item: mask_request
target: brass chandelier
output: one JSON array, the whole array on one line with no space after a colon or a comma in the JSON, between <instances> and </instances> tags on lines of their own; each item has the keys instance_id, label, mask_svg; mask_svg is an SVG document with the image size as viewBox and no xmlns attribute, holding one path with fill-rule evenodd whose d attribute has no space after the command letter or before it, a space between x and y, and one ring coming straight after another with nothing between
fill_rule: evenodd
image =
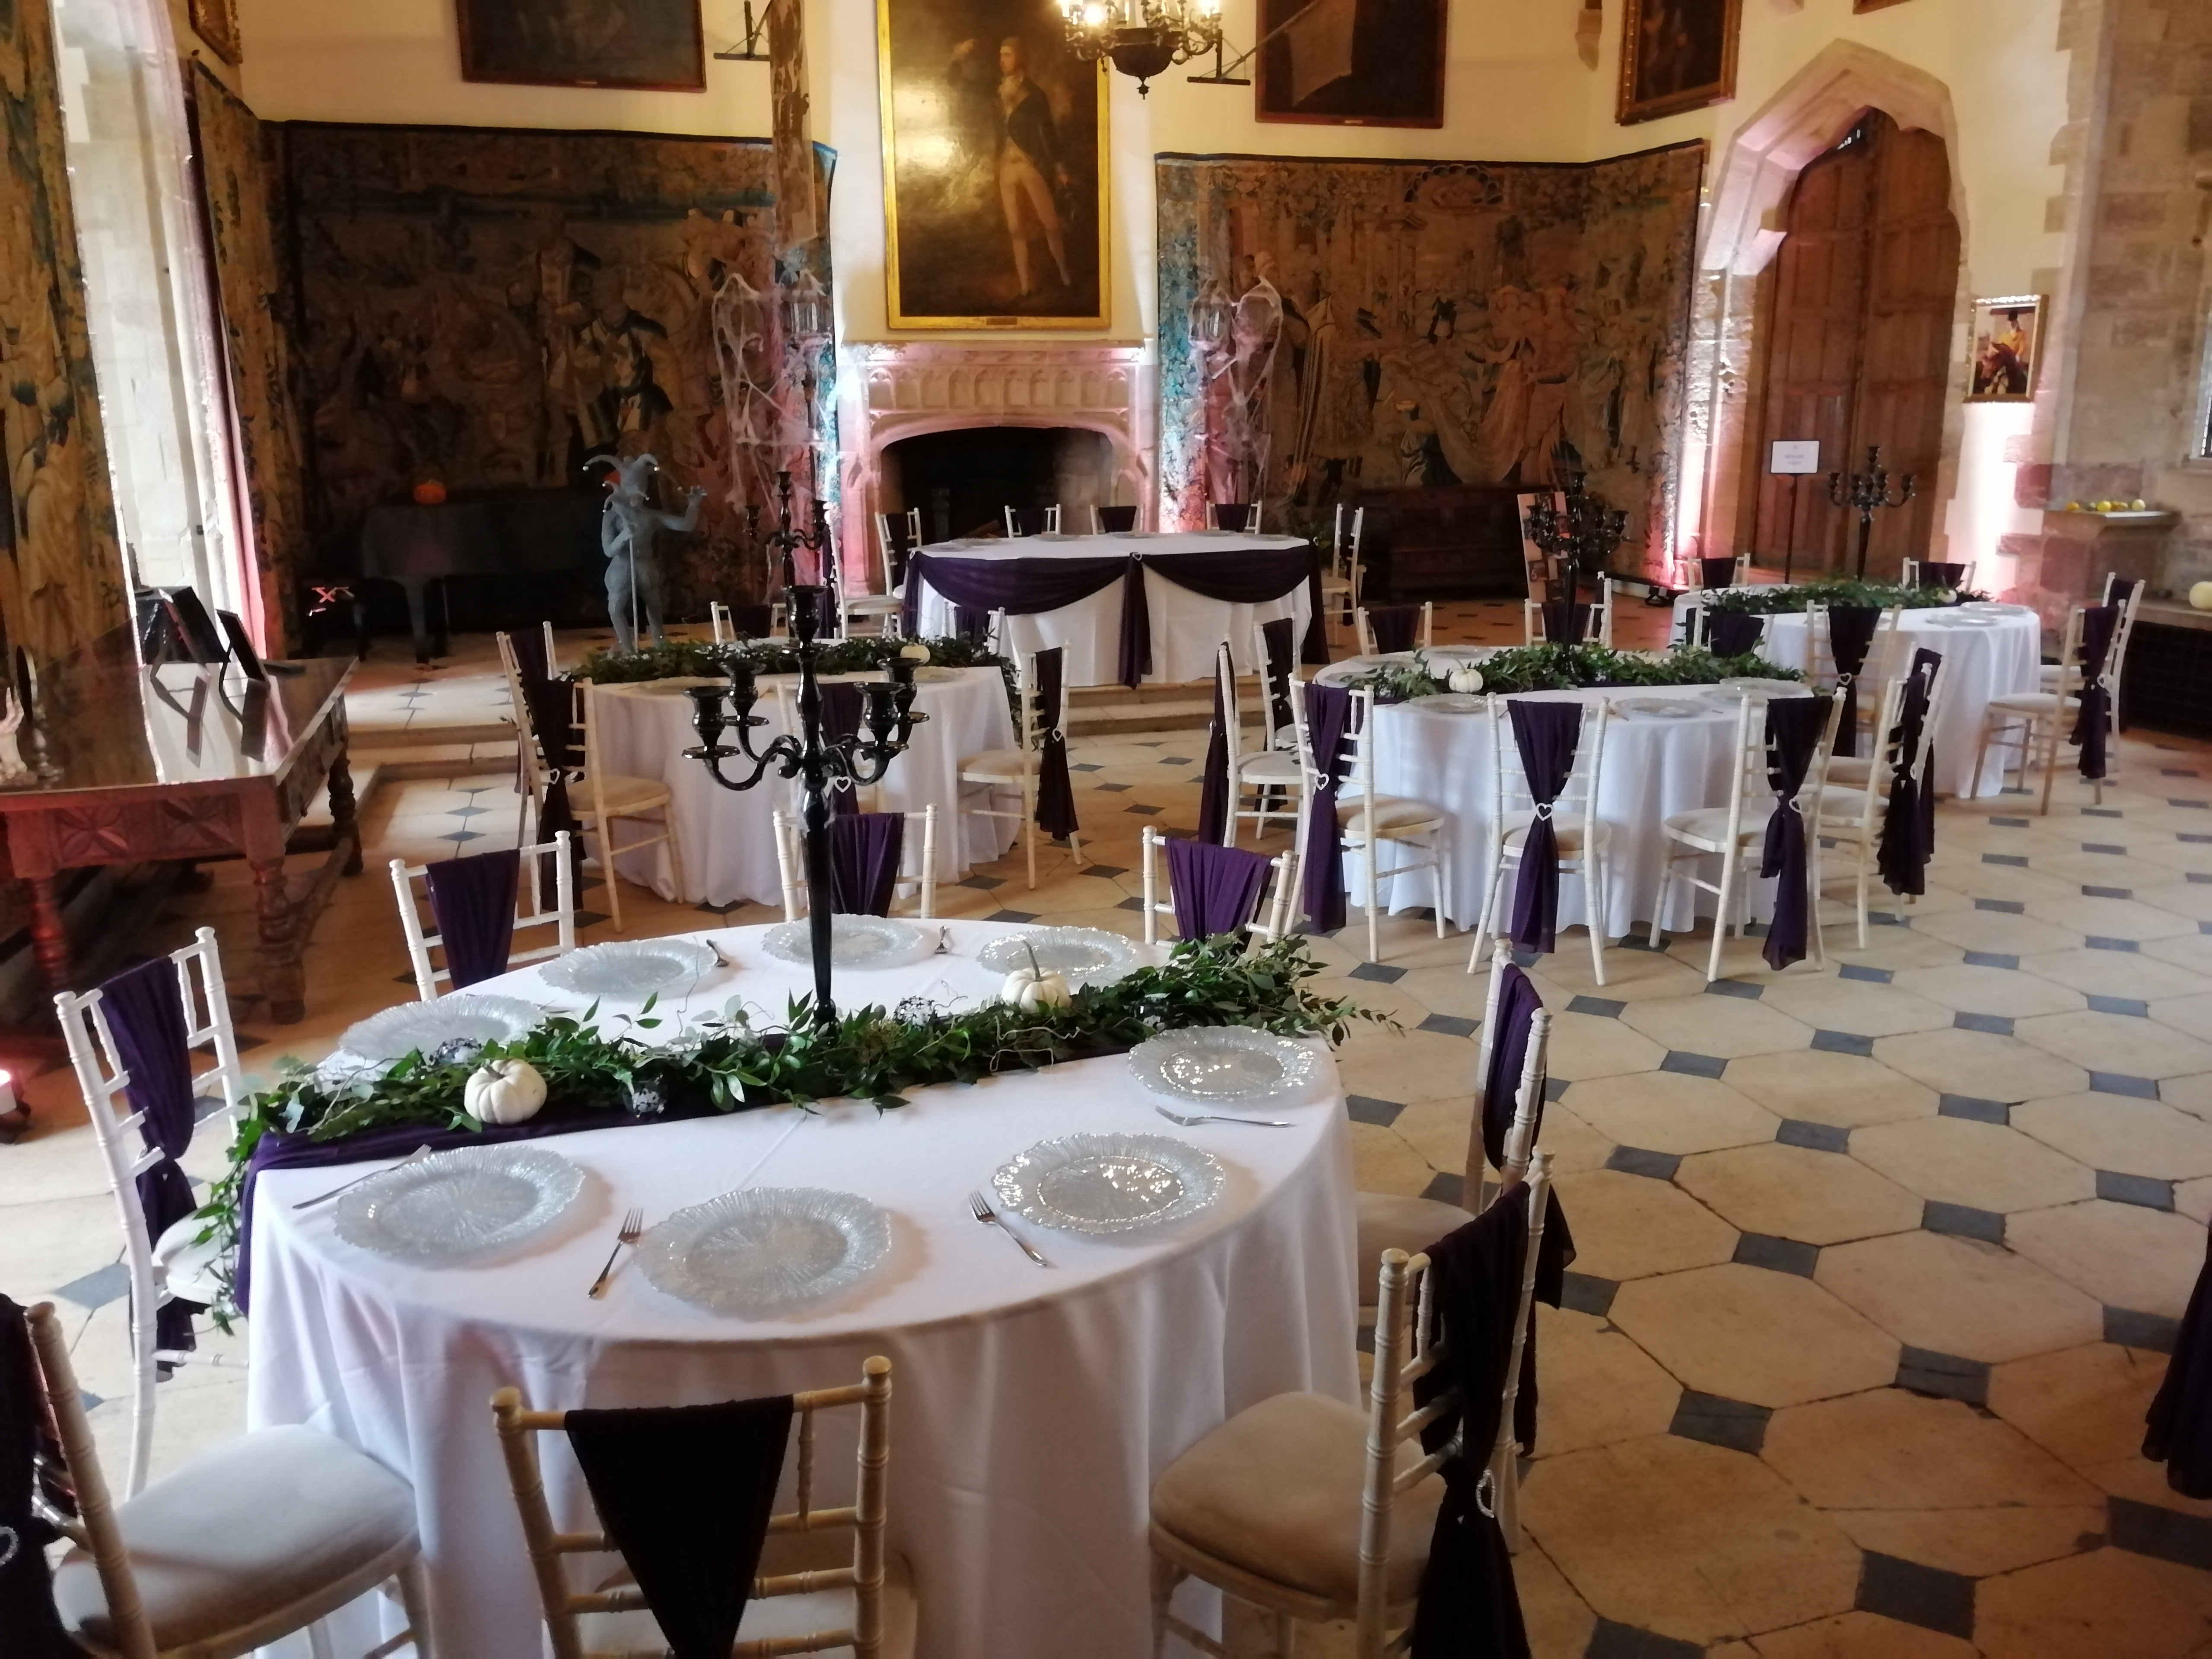
<instances>
[{"instance_id":1,"label":"brass chandelier","mask_svg":"<svg viewBox=\"0 0 2212 1659\"><path fill-rule=\"evenodd\" d=\"M1117 70L1138 80L1140 96L1148 93L1147 82L1175 64L1184 63L1211 51L1218 53L1222 44L1221 0L1062 0L1066 44L1085 62L1109 58Z\"/></svg>"}]
</instances>

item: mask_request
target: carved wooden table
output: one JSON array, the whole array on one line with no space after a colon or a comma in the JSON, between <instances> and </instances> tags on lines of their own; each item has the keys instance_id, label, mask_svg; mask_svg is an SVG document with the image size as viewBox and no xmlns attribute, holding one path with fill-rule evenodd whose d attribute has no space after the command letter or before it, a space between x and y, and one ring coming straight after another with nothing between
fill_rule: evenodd
<instances>
[{"instance_id":1,"label":"carved wooden table","mask_svg":"<svg viewBox=\"0 0 2212 1659\"><path fill-rule=\"evenodd\" d=\"M253 683L234 666L184 664L138 667L128 633L118 630L58 661L40 678L36 714L21 733L21 751L34 774L0 787L0 817L12 870L31 890L33 939L46 981L55 991L76 988L56 878L66 870L143 861L244 857L255 885L261 989L274 1022L295 1023L305 1015L302 950L307 929L340 875L359 874L362 858L348 759L343 689L356 665L353 658L313 658ZM295 833L326 780L332 821L329 832ZM313 872L288 879L286 854L328 849L328 857Z\"/></svg>"}]
</instances>

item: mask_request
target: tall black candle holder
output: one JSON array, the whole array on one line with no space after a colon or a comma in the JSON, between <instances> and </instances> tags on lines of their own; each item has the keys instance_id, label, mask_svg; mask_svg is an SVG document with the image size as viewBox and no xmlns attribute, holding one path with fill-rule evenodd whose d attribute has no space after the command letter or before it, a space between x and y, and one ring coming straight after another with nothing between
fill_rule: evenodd
<instances>
[{"instance_id":1,"label":"tall black candle holder","mask_svg":"<svg viewBox=\"0 0 2212 1659\"><path fill-rule=\"evenodd\" d=\"M1833 504L1856 511L1859 520L1856 574L1863 581L1866 576L1874 516L1877 509L1902 507L1915 496L1915 475L1907 472L1901 477L1895 499L1891 499L1891 475L1881 466L1881 447L1869 446L1865 471L1846 475L1838 471L1829 473L1829 493Z\"/></svg>"}]
</instances>

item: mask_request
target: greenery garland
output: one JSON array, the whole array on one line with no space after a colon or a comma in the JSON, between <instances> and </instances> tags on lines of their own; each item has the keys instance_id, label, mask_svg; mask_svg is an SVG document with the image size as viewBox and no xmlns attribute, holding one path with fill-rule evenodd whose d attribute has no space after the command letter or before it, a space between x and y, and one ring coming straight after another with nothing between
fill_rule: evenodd
<instances>
[{"instance_id":1,"label":"greenery garland","mask_svg":"<svg viewBox=\"0 0 2212 1659\"><path fill-rule=\"evenodd\" d=\"M1726 678L1747 677L1793 680L1804 678L1799 672L1771 664L1753 653L1723 658L1702 647L1680 647L1664 653L1638 653L1595 644L1547 643L1499 650L1474 666L1481 674L1485 693L1514 694L1542 690L1716 684ZM1402 702L1444 691L1454 663L1431 664L1425 653L1416 651L1411 662L1386 663L1346 683L1374 692L1378 702Z\"/></svg>"},{"instance_id":2,"label":"greenery garland","mask_svg":"<svg viewBox=\"0 0 2212 1659\"><path fill-rule=\"evenodd\" d=\"M631 684L676 678L722 678L732 661L749 662L757 675L798 672L799 660L790 641L769 639L717 644L711 641L673 641L627 653L601 648L591 652L569 676L573 678L588 678L597 684ZM948 637L920 641L873 635L823 641L817 660L820 673L835 674L876 672L915 643L927 647L931 664L952 667L1010 666L1008 659L963 638Z\"/></svg>"},{"instance_id":3,"label":"greenery garland","mask_svg":"<svg viewBox=\"0 0 2212 1659\"><path fill-rule=\"evenodd\" d=\"M1322 1036L1340 1043L1355 1019L1395 1026L1388 1016L1347 1000L1322 997L1304 983L1322 969L1301 936L1291 935L1249 950L1241 934L1178 943L1165 964L1139 969L1112 984L1082 987L1065 1006L1026 1010L997 1000L955 1012L916 997L891 1010L865 1006L825 1025L812 1018L810 998L793 999L781 1026L757 1027L740 1003L659 1043L643 1036L662 1024L649 1004L611 1036L598 1027L596 1005L580 1017L554 1012L518 1039L404 1056L380 1072L333 1079L298 1061L285 1060L282 1082L244 1103L227 1170L198 1213L225 1262L235 1261L248 1162L266 1133L306 1134L319 1142L406 1124L468 1133L485 1127L466 1108L465 1085L481 1064L496 1059L526 1060L544 1079L548 1095L538 1116L552 1120L621 1110L644 1120L670 1112L734 1111L838 1098L866 1099L885 1109L906 1104L906 1091L1124 1051L1162 1030L1235 1024L1288 1036Z\"/></svg>"},{"instance_id":4,"label":"greenery garland","mask_svg":"<svg viewBox=\"0 0 2212 1659\"><path fill-rule=\"evenodd\" d=\"M1924 609L1945 607L1968 601L1986 602L1989 596L1981 592L1868 580L1838 574L1821 577L1801 584L1761 586L1712 592L1704 597L1708 610L1762 615L1801 612L1812 606Z\"/></svg>"}]
</instances>

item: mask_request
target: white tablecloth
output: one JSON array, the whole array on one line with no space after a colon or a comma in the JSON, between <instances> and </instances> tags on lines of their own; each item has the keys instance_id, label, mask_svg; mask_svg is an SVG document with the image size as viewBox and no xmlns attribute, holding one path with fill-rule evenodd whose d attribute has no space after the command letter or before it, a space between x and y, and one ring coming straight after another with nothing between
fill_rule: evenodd
<instances>
[{"instance_id":1,"label":"white tablecloth","mask_svg":"<svg viewBox=\"0 0 2212 1659\"><path fill-rule=\"evenodd\" d=\"M1898 627L1903 663L1909 665L1911 651L1923 647L1943 653L1943 702L1934 738L1934 778L1941 793L1964 798L1999 793L2002 754L1992 754L1979 779L1972 775L1984 714L1991 700L2038 690L2042 628L2036 612L2025 606L1973 603L1960 607L1924 607L1902 611ZM1807 672L1809 667L1809 620L1806 612L1768 616L1759 651L1775 665ZM1678 630L1695 598L1687 594L1674 601ZM1966 620L1973 616L1995 617L1994 626Z\"/></svg>"},{"instance_id":2,"label":"white tablecloth","mask_svg":"<svg viewBox=\"0 0 2212 1659\"><path fill-rule=\"evenodd\" d=\"M1665 816L1727 803L1735 747L1735 713L1721 705L1714 687L1642 687L1604 691L1559 691L1527 694L1536 700L1585 702L1599 697L1686 701L1706 711L1686 720L1620 715L1604 727L1598 815L1614 825L1608 864L1607 934L1616 938L1649 923L1658 896ZM1489 720L1480 714L1454 714L1394 704L1376 709L1378 791L1425 799L1452 814L1453 922L1473 927L1480 919L1494 787ZM1711 896L1678 883L1662 925L1671 931L1687 931L1698 914L1711 914ZM1434 879L1425 872L1386 883L1388 905L1394 910L1434 904ZM1563 927L1588 921L1581 878L1562 872L1559 921ZM1772 883L1753 883L1754 915L1764 918L1771 906ZM1501 910L1509 917L1513 879L1510 876L1500 896ZM1711 880L1719 867L1716 859L1703 873Z\"/></svg>"},{"instance_id":3,"label":"white tablecloth","mask_svg":"<svg viewBox=\"0 0 2212 1659\"><path fill-rule=\"evenodd\" d=\"M778 903L781 896L770 817L780 804L796 815L795 786L770 774L751 790L732 792L716 784L702 763L681 753L699 741L691 724L694 705L680 688L715 682L685 679L604 686L596 700L601 723L599 749L612 773L667 781L672 786L685 866L684 890L678 894L665 848L653 847L622 860L623 876L650 886L664 898L725 905L742 901ZM1005 853L1017 830L1006 821L960 814L957 805L959 761L965 756L1013 746L1015 738L1002 672L990 667L958 671L958 680L919 686L915 708L927 716L873 793L879 810L919 811L937 805L937 877L952 882ZM796 696L795 676L763 677L756 714L769 723L753 731L756 744L763 744L788 728L771 686L786 679ZM915 868L921 827L917 821L907 867ZM729 763L725 771L741 777L749 768Z\"/></svg>"},{"instance_id":4,"label":"white tablecloth","mask_svg":"<svg viewBox=\"0 0 2212 1659\"><path fill-rule=\"evenodd\" d=\"M699 1403L846 1382L873 1352L894 1360L890 1540L916 1572L925 1659L1140 1659L1150 1653L1146 1531L1149 1485L1164 1465L1226 1416L1285 1389L1357 1398L1350 1262L1353 1233L1347 1132L1334 1073L1285 1130L1169 1126L1115 1057L917 1093L896 1111L850 1104L570 1134L540 1142L590 1172L580 1210L501 1266L443 1270L409 1267L358 1251L336 1238L328 1206L295 1216L288 1205L362 1172L348 1168L270 1173L257 1193L248 1413L254 1425L308 1422L357 1445L415 1483L441 1651L457 1659L538 1659L539 1607L487 1405L495 1389L513 1382L540 1408ZM864 1285L817 1309L787 1318L738 1321L663 1297L627 1261L602 1302L585 1297L623 1207L641 1203L650 1224L678 1207L745 1185L822 1185L865 1194L893 1214L893 1255ZM976 1224L964 1200L1006 1158L1048 1136L1107 1129L1180 1133L1218 1155L1230 1173L1223 1202L1170 1235L1094 1239L1034 1233L1054 1267L1040 1272L999 1231ZM982 994L996 982L969 959L1000 926L951 923L955 955L840 979L842 1001ZM712 933L737 969L708 975L688 1001L716 1007L734 992L779 1009L803 973L764 956L756 928ZM539 1441L558 1523L580 1525L580 1481L557 1437ZM533 969L477 988L557 1002ZM824 1452L833 1495L850 1479L843 1446Z\"/></svg>"},{"instance_id":5,"label":"white tablecloth","mask_svg":"<svg viewBox=\"0 0 2212 1659\"><path fill-rule=\"evenodd\" d=\"M1227 639L1239 672L1255 672L1255 627L1285 616L1295 619L1294 639L1302 642L1310 618L1310 587L1303 582L1279 599L1249 606L1209 599L1148 568L1144 578L1152 635L1152 683L1186 683L1212 677L1218 646ZM938 544L920 550L927 554L964 560L1091 559L1137 552L1150 564L1170 565L1177 556L1273 550L1303 559L1310 544L1295 538L1212 532L1178 532L1136 537L1120 535L1029 538ZM1087 599L1054 611L1008 617L1006 651L1024 653L1057 646L1064 647L1066 684L1081 686L1118 684L1120 633L1124 606L1118 581ZM953 605L925 582L919 617L920 632L927 638L956 633Z\"/></svg>"}]
</instances>

